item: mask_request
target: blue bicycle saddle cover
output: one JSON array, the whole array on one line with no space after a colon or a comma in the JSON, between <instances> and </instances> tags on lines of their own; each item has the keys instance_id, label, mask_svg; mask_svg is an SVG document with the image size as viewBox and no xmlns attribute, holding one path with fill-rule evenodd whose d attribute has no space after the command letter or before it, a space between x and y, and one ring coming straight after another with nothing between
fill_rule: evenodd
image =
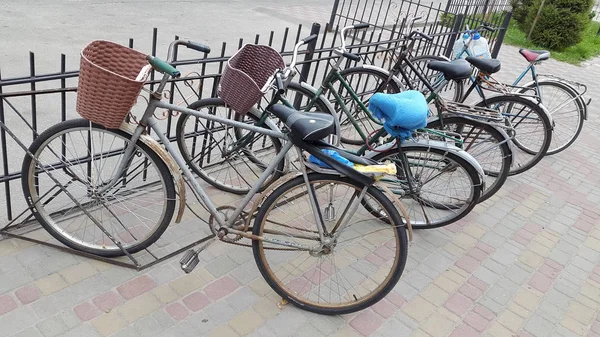
<instances>
[{"instance_id":1,"label":"blue bicycle saddle cover","mask_svg":"<svg viewBox=\"0 0 600 337\"><path fill-rule=\"evenodd\" d=\"M369 101L369 109L375 117L384 122L383 126L390 135L404 139L409 138L415 129L426 127L429 110L427 102L424 96L418 91L410 90L399 93L393 94L375 93Z\"/></svg>"}]
</instances>

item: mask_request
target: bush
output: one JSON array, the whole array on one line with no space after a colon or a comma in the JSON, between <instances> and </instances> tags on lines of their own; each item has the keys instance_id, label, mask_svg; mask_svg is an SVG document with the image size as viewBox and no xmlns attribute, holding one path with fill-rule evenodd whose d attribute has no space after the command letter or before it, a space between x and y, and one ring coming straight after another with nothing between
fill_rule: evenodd
<instances>
[{"instance_id":1,"label":"bush","mask_svg":"<svg viewBox=\"0 0 600 337\"><path fill-rule=\"evenodd\" d=\"M511 0L510 3L512 10L512 18L519 23L520 26L524 25L531 8L535 0Z\"/></svg>"},{"instance_id":2,"label":"bush","mask_svg":"<svg viewBox=\"0 0 600 337\"><path fill-rule=\"evenodd\" d=\"M532 42L549 49L560 50L578 43L582 40L583 34L590 22L590 16L593 0L546 0L543 7L530 38ZM521 30L528 34L540 7L542 0L513 0L518 7L513 7L513 16L516 11ZM526 10L527 12L526 16L523 16Z\"/></svg>"}]
</instances>

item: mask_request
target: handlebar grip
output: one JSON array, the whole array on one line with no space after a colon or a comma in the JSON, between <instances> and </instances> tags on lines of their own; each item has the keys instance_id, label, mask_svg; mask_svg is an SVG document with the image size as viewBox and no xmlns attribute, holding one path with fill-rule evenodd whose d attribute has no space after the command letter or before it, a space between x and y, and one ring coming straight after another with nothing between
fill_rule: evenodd
<instances>
[{"instance_id":1,"label":"handlebar grip","mask_svg":"<svg viewBox=\"0 0 600 337\"><path fill-rule=\"evenodd\" d=\"M147 55L146 58L153 68L159 71L159 72L166 73L170 75L175 78L179 78L181 74L178 70L168 63L156 57L150 56L152 55Z\"/></svg>"},{"instance_id":2,"label":"handlebar grip","mask_svg":"<svg viewBox=\"0 0 600 337\"><path fill-rule=\"evenodd\" d=\"M414 31L410 33L408 37L410 39L414 39L415 36L418 36L428 41L432 41L433 39L433 37L427 34L423 33L419 31Z\"/></svg>"},{"instance_id":3,"label":"handlebar grip","mask_svg":"<svg viewBox=\"0 0 600 337\"><path fill-rule=\"evenodd\" d=\"M343 56L353 61L360 61L361 59L362 58L358 55L351 53L347 52L343 52Z\"/></svg>"},{"instance_id":4,"label":"handlebar grip","mask_svg":"<svg viewBox=\"0 0 600 337\"><path fill-rule=\"evenodd\" d=\"M207 46L202 44L191 41L187 41L186 46L191 49L202 52L209 54L211 51L210 47Z\"/></svg>"},{"instance_id":5,"label":"handlebar grip","mask_svg":"<svg viewBox=\"0 0 600 337\"><path fill-rule=\"evenodd\" d=\"M420 32L419 31L419 35L424 38L424 39L428 41L432 41L433 39L433 37L427 34Z\"/></svg>"},{"instance_id":6,"label":"handlebar grip","mask_svg":"<svg viewBox=\"0 0 600 337\"><path fill-rule=\"evenodd\" d=\"M362 29L369 28L370 26L370 24L368 23L360 23L353 25L353 29Z\"/></svg>"},{"instance_id":7,"label":"handlebar grip","mask_svg":"<svg viewBox=\"0 0 600 337\"><path fill-rule=\"evenodd\" d=\"M283 82L281 77L281 73L277 72L279 73L276 73L275 77L277 89L277 94L281 95L285 93L285 90Z\"/></svg>"},{"instance_id":8,"label":"handlebar grip","mask_svg":"<svg viewBox=\"0 0 600 337\"><path fill-rule=\"evenodd\" d=\"M302 39L301 41L305 44L306 44L317 39L318 38L318 34L315 34L311 35L307 37Z\"/></svg>"},{"instance_id":9,"label":"handlebar grip","mask_svg":"<svg viewBox=\"0 0 600 337\"><path fill-rule=\"evenodd\" d=\"M496 29L486 25L482 25L482 27L480 27L488 31L492 32L498 30Z\"/></svg>"}]
</instances>

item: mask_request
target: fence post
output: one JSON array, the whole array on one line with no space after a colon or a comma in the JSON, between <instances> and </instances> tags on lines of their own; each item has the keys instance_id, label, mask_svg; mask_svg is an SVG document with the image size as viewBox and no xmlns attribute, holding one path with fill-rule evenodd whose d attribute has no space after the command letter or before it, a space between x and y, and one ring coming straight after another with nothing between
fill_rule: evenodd
<instances>
[{"instance_id":1,"label":"fence post","mask_svg":"<svg viewBox=\"0 0 600 337\"><path fill-rule=\"evenodd\" d=\"M300 73L300 82L305 82L308 78L312 62L318 39L318 38L308 43L307 48L307 52L304 58ZM317 34L317 36L320 32L321 25L318 23L313 23L311 28L310 35ZM299 95L297 95L294 102L294 106L297 110L300 105L302 97Z\"/></svg>"},{"instance_id":2,"label":"fence post","mask_svg":"<svg viewBox=\"0 0 600 337\"><path fill-rule=\"evenodd\" d=\"M331 32L334 25L335 17L336 16L339 5L340 0L335 0L334 2L327 29L329 33L330 32Z\"/></svg>"},{"instance_id":3,"label":"fence post","mask_svg":"<svg viewBox=\"0 0 600 337\"><path fill-rule=\"evenodd\" d=\"M504 18L501 29L495 42L493 48L491 55L492 58L497 58L506 33L511 20L512 12L507 12Z\"/></svg>"},{"instance_id":4,"label":"fence post","mask_svg":"<svg viewBox=\"0 0 600 337\"><path fill-rule=\"evenodd\" d=\"M452 30L453 34L450 37L446 47L446 51L444 54L446 57L451 58L452 54L453 45L455 41L456 41L463 26L465 16L462 14L457 14L455 17L454 24Z\"/></svg>"}]
</instances>

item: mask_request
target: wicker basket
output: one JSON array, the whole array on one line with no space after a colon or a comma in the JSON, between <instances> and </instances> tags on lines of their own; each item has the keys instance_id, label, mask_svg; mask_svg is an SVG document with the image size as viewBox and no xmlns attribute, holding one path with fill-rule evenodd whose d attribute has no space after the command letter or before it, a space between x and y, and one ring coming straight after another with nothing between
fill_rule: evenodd
<instances>
[{"instance_id":1,"label":"wicker basket","mask_svg":"<svg viewBox=\"0 0 600 337\"><path fill-rule=\"evenodd\" d=\"M76 110L83 117L91 121L102 125L108 128L118 128L135 103L145 81L135 80L143 67L148 64L144 54L132 49L107 41L98 40L90 43L82 50L81 57Z\"/></svg>"},{"instance_id":2,"label":"wicker basket","mask_svg":"<svg viewBox=\"0 0 600 337\"><path fill-rule=\"evenodd\" d=\"M274 49L268 46L260 45L246 44L234 55L229 59L222 74L218 92L223 101L239 114L244 114L248 112L252 106L259 102L264 93L260 91L269 78L274 74L275 70L285 68L285 64L280 54Z\"/></svg>"}]
</instances>

